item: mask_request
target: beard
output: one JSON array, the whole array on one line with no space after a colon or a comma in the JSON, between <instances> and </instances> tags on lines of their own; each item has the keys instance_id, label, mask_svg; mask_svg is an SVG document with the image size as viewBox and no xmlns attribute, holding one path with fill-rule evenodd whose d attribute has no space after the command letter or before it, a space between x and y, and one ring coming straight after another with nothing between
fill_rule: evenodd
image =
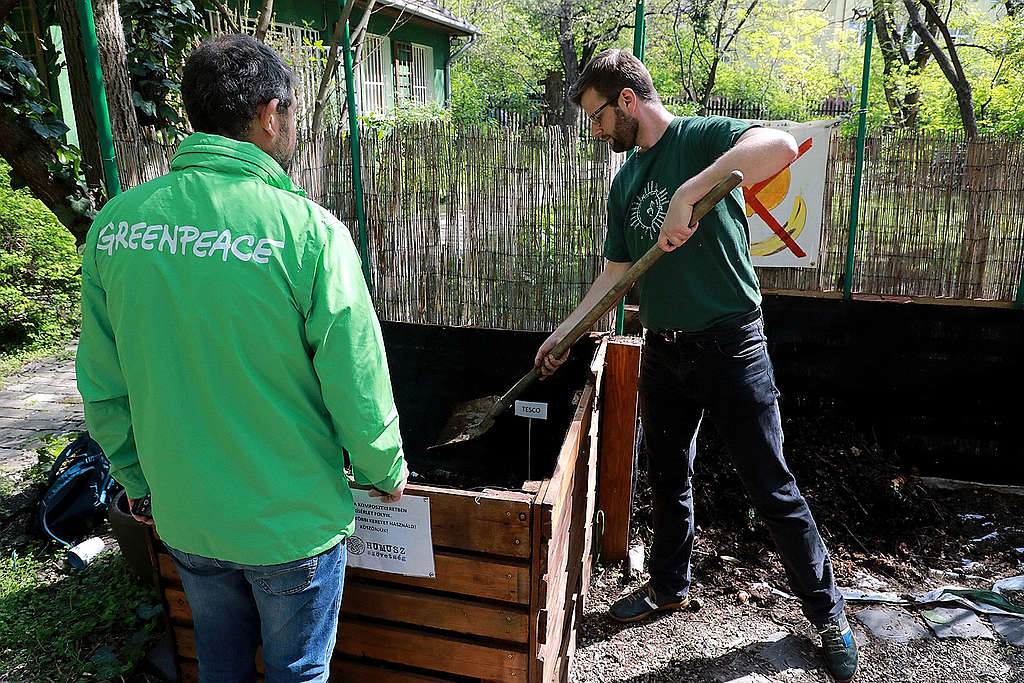
<instances>
[{"instance_id":1,"label":"beard","mask_svg":"<svg viewBox=\"0 0 1024 683\"><path fill-rule=\"evenodd\" d=\"M297 143L294 129L287 131L283 131L270 155L281 167L287 173L290 171L296 150Z\"/></svg>"},{"instance_id":2,"label":"beard","mask_svg":"<svg viewBox=\"0 0 1024 683\"><path fill-rule=\"evenodd\" d=\"M629 115L618 108L614 109L615 117L615 123L610 136L609 144L614 152L619 153L627 151L636 147L636 141L639 125L637 119Z\"/></svg>"}]
</instances>

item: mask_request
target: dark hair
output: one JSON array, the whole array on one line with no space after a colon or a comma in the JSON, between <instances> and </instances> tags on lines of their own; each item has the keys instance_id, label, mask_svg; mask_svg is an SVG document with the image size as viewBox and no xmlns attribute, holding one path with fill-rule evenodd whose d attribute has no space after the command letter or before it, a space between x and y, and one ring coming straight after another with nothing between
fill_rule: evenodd
<instances>
[{"instance_id":1,"label":"dark hair","mask_svg":"<svg viewBox=\"0 0 1024 683\"><path fill-rule=\"evenodd\" d=\"M624 88L631 88L640 100L660 102L658 94L654 87L650 74L642 62L628 51L619 49L609 49L603 51L591 59L578 79L569 90L569 98L579 106L583 95L588 88L594 88L597 93L606 99L616 97Z\"/></svg>"},{"instance_id":2,"label":"dark hair","mask_svg":"<svg viewBox=\"0 0 1024 683\"><path fill-rule=\"evenodd\" d=\"M280 100L278 107L282 112L290 106L294 95L295 75L281 57L269 47L247 35L222 35L203 42L188 58L183 70L181 90L184 106L194 131L218 134L237 139L244 136L259 106L276 99Z\"/></svg>"}]
</instances>

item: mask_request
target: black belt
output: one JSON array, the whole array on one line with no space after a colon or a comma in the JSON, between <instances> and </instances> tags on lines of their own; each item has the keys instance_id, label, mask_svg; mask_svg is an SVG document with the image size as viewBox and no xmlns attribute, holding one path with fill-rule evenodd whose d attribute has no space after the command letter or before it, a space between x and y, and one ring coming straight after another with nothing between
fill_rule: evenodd
<instances>
[{"instance_id":1,"label":"black belt","mask_svg":"<svg viewBox=\"0 0 1024 683\"><path fill-rule=\"evenodd\" d=\"M678 343L695 342L712 339L720 336L724 333L731 331L755 321L762 317L760 306L747 313L737 314L729 317L708 328L695 332L690 332L680 329L667 329L650 333L669 343Z\"/></svg>"}]
</instances>

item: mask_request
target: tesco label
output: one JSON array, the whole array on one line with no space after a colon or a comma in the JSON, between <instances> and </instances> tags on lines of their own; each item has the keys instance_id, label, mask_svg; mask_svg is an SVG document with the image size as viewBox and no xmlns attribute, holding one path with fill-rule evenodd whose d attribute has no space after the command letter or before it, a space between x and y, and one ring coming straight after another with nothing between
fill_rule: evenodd
<instances>
[{"instance_id":1,"label":"tesco label","mask_svg":"<svg viewBox=\"0 0 1024 683\"><path fill-rule=\"evenodd\" d=\"M537 402L531 402L515 400L514 411L516 416L524 417L532 419L542 419L546 420L548 417L548 404Z\"/></svg>"}]
</instances>

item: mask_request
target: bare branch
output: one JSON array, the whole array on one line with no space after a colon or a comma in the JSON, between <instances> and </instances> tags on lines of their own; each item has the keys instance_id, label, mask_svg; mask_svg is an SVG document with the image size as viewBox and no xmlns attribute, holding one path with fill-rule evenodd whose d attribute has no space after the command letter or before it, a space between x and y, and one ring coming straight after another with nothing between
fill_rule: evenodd
<instances>
[{"instance_id":1,"label":"bare branch","mask_svg":"<svg viewBox=\"0 0 1024 683\"><path fill-rule=\"evenodd\" d=\"M348 21L354 6L354 0L346 0L341 14L334 28L328 59L321 77L315 101L311 130L311 136L315 139L321 129L324 110L330 84L335 74L338 64L338 57L339 47L345 26Z\"/></svg>"},{"instance_id":2,"label":"bare branch","mask_svg":"<svg viewBox=\"0 0 1024 683\"><path fill-rule=\"evenodd\" d=\"M254 35L255 39L261 42L265 42L266 35L269 29L273 12L273 0L263 0L262 8L260 13L256 31Z\"/></svg>"},{"instance_id":3,"label":"bare branch","mask_svg":"<svg viewBox=\"0 0 1024 683\"><path fill-rule=\"evenodd\" d=\"M218 11L218 13L224 21L230 31L237 34L242 32L238 25L232 12L221 0L211 0Z\"/></svg>"}]
</instances>

